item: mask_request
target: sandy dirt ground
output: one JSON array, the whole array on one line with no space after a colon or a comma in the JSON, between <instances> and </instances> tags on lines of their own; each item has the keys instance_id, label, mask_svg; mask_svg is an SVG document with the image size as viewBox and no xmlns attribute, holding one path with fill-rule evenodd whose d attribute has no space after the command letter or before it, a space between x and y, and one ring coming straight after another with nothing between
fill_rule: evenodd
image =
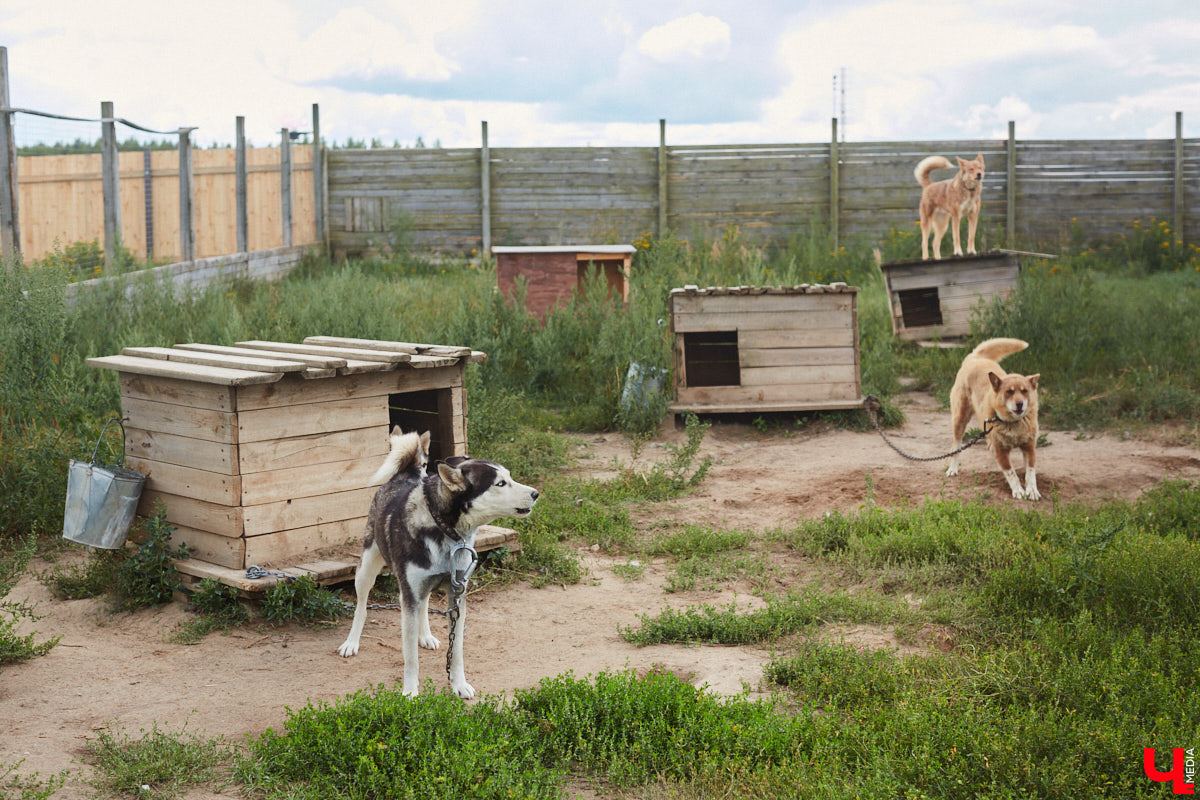
<instances>
[{"instance_id":1,"label":"sandy dirt ground","mask_svg":"<svg viewBox=\"0 0 1200 800\"><path fill-rule=\"evenodd\" d=\"M209 636L194 646L170 643L170 633L191 615L178 603L134 614L109 614L101 600L56 601L32 575L25 576L8 599L32 601L44 617L33 626L42 635L63 637L48 655L0 670L0 765L23 760L19 773L73 771L58 799L87 797L86 743L107 727L135 736L150 727L237 739L283 724L288 710L382 684L393 685L402 674L399 611L372 611L358 657L343 659L336 654L349 622L328 628L252 626ZM653 559L640 580L627 583L611 569L628 557L612 558L578 543L587 574L581 584L534 589L523 583L473 594L469 601L466 655L467 677L481 694L497 694L535 685L541 678L571 671L580 677L604 670L664 668L719 693L758 692L769 650L752 647L634 647L619 637L621 627L636 625L639 615L699 603L754 605L750 587L734 585L720 592L664 593L670 564ZM774 529L835 510L852 511L870 500L886 506L943 498L981 498L990 503L1014 503L991 457L981 445L963 454L961 475L951 480L943 476L944 462L912 463L887 448L875 432L849 432L816 425L760 431L745 423L720 422L709 431L701 453L714 459L710 474L692 495L658 506L638 522L647 525L672 520L754 530ZM1049 445L1039 451L1039 483L1047 510L1057 503L1134 497L1166 477L1200 478L1200 448L1172 445L1164 436L1149 440L1049 431ZM683 431L666 430L633 460L627 438L614 434L579 436L581 474L609 475L621 464L642 468L668 454L663 444L683 441ZM902 403L909 420L892 438L915 454L936 454L947 450L947 415L930 396L911 394ZM936 647L937 641L900 644L888 629L850 626L828 632L863 647ZM778 551L775 580L781 588L819 578L811 564ZM444 651L421 651L421 674L444 682ZM205 788L188 794L192 800L217 796ZM434 617L434 632L444 640L444 620Z\"/></svg>"}]
</instances>

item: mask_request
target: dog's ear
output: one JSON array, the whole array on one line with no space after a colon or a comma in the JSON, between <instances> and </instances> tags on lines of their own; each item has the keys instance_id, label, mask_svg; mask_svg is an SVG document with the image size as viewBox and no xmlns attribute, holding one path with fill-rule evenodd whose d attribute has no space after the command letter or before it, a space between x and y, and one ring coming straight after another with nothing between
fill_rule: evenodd
<instances>
[{"instance_id":1,"label":"dog's ear","mask_svg":"<svg viewBox=\"0 0 1200 800\"><path fill-rule=\"evenodd\" d=\"M394 425L391 431L390 436L394 436L393 437L402 435L402 431L399 425Z\"/></svg>"},{"instance_id":2,"label":"dog's ear","mask_svg":"<svg viewBox=\"0 0 1200 800\"><path fill-rule=\"evenodd\" d=\"M956 157L957 162L960 169L967 167L971 162L966 161L960 157Z\"/></svg>"},{"instance_id":3,"label":"dog's ear","mask_svg":"<svg viewBox=\"0 0 1200 800\"><path fill-rule=\"evenodd\" d=\"M438 467L438 474L445 485L453 492L460 492L465 491L468 487L466 478L462 471L444 462L439 462Z\"/></svg>"},{"instance_id":4,"label":"dog's ear","mask_svg":"<svg viewBox=\"0 0 1200 800\"><path fill-rule=\"evenodd\" d=\"M427 454L429 451L431 439L431 431L426 431L420 435L419 439L422 451Z\"/></svg>"},{"instance_id":5,"label":"dog's ear","mask_svg":"<svg viewBox=\"0 0 1200 800\"><path fill-rule=\"evenodd\" d=\"M984 163L984 158L981 153L976 155L977 156L975 160L981 165L985 164Z\"/></svg>"},{"instance_id":6,"label":"dog's ear","mask_svg":"<svg viewBox=\"0 0 1200 800\"><path fill-rule=\"evenodd\" d=\"M1033 389L1037 391L1038 385L1038 381L1040 377L1040 373L1038 373L1027 377Z\"/></svg>"},{"instance_id":7,"label":"dog's ear","mask_svg":"<svg viewBox=\"0 0 1200 800\"><path fill-rule=\"evenodd\" d=\"M988 377L990 382L992 386L994 391L999 391L1001 384L1001 378L997 376L995 372L989 370Z\"/></svg>"}]
</instances>

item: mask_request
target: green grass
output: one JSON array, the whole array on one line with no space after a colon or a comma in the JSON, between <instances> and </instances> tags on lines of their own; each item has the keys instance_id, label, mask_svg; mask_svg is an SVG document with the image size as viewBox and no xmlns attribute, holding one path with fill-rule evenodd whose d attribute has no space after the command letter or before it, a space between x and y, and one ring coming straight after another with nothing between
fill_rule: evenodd
<instances>
[{"instance_id":1,"label":"green grass","mask_svg":"<svg viewBox=\"0 0 1200 800\"><path fill-rule=\"evenodd\" d=\"M830 590L814 583L781 596L768 597L764 607L741 612L733 602L724 608L703 604L679 610L666 609L656 614L639 615L640 625L621 629L621 636L631 643L640 646L665 643L739 645L766 643L809 630L831 622L882 623L904 622L911 618L911 610L902 600L872 593L850 593L844 590Z\"/></svg>"},{"instance_id":2,"label":"green grass","mask_svg":"<svg viewBox=\"0 0 1200 800\"><path fill-rule=\"evenodd\" d=\"M46 800L54 796L64 783L67 773L61 772L43 780L38 773L23 775L17 771L23 764L22 760L11 764L0 762L0 800Z\"/></svg>"},{"instance_id":3,"label":"green grass","mask_svg":"<svg viewBox=\"0 0 1200 800\"><path fill-rule=\"evenodd\" d=\"M170 800L181 796L191 787L216 783L231 759L231 747L221 739L208 739L182 731L178 733L163 731L154 724L149 732L143 730L141 738L133 739L124 731L103 730L96 739L87 743L88 760L95 769L92 785L102 796L146 798L150 800Z\"/></svg>"}]
</instances>

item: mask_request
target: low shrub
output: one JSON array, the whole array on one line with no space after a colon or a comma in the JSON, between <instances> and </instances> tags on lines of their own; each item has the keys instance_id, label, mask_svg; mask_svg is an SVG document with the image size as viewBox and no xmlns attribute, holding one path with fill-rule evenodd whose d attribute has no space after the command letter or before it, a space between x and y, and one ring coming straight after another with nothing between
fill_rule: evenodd
<instances>
[{"instance_id":1,"label":"low shrub","mask_svg":"<svg viewBox=\"0 0 1200 800\"><path fill-rule=\"evenodd\" d=\"M312 575L304 575L292 580L281 580L263 592L261 611L263 617L268 621L278 625L293 621L303 624L316 624L332 622L350 613L350 609L336 593L317 584Z\"/></svg>"},{"instance_id":2,"label":"low shrub","mask_svg":"<svg viewBox=\"0 0 1200 800\"><path fill-rule=\"evenodd\" d=\"M185 545L171 546L171 534L175 528L166 519L166 507L158 500L153 516L140 518L140 529L143 540L135 552L121 560L114 570L112 590L113 607L118 610L131 611L163 604L172 601L175 592L182 591L183 586L173 562L178 559L188 559L190 549Z\"/></svg>"}]
</instances>

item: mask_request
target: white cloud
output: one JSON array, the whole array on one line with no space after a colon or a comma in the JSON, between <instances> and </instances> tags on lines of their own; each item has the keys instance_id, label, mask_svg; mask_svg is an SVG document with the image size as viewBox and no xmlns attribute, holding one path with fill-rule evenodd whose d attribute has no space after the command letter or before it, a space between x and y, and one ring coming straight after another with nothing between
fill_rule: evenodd
<instances>
[{"instance_id":1,"label":"white cloud","mask_svg":"<svg viewBox=\"0 0 1200 800\"><path fill-rule=\"evenodd\" d=\"M650 29L639 38L636 51L660 63L674 63L690 59L719 60L727 57L731 43L731 27L719 18L695 12Z\"/></svg>"},{"instance_id":2,"label":"white cloud","mask_svg":"<svg viewBox=\"0 0 1200 800\"><path fill-rule=\"evenodd\" d=\"M988 8L978 9L958 0L889 0L814 19L804 19L781 35L776 49L793 79L778 96L763 106L770 119L824 117L831 108L832 75L842 67L848 67L847 88L849 118L856 124L856 138L886 137L905 120L941 112L953 117L960 112L943 107L942 98L950 91L967 96L976 95L986 98L993 86L963 86L963 76L969 71L999 63L1045 56L1070 57L1099 47L1098 34L1088 26L1012 21L1007 13L989 18ZM992 85L1004 85L1002 71Z\"/></svg>"},{"instance_id":3,"label":"white cloud","mask_svg":"<svg viewBox=\"0 0 1200 800\"><path fill-rule=\"evenodd\" d=\"M1007 138L1009 121L1014 121L1016 135L1020 138L1034 138L1045 115L1035 112L1027 102L1014 95L1007 95L994 104L976 104L969 107L965 116L958 124L965 136L996 139Z\"/></svg>"},{"instance_id":4,"label":"white cloud","mask_svg":"<svg viewBox=\"0 0 1200 800\"><path fill-rule=\"evenodd\" d=\"M342 9L305 39L285 53L278 66L280 77L301 83L351 77L366 79L385 77L443 82L458 70L458 65L437 51L426 19L421 19L424 36L420 38L382 19L360 6Z\"/></svg>"}]
</instances>

